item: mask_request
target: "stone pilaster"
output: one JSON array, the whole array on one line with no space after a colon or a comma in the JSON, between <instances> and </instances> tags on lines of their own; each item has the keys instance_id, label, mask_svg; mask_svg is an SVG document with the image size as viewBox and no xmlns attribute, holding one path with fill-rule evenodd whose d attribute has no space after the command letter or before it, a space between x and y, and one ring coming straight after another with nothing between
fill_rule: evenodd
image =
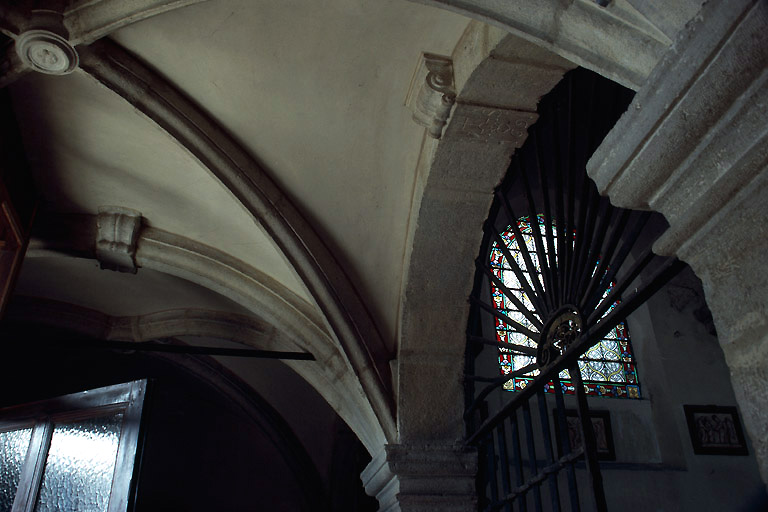
<instances>
[{"instance_id":1,"label":"stone pilaster","mask_svg":"<svg viewBox=\"0 0 768 512\"><path fill-rule=\"evenodd\" d=\"M468 512L476 510L475 483L475 475L477 471L477 453L459 446L389 444L371 461L361 476L367 493L378 498L381 512Z\"/></svg>"},{"instance_id":2,"label":"stone pilaster","mask_svg":"<svg viewBox=\"0 0 768 512\"><path fill-rule=\"evenodd\" d=\"M633 103L590 161L588 172L615 205L632 208L649 208L663 213L671 226L653 247L658 254L675 255L689 263L701 279L731 373L733 385L764 481L768 482L768 275L765 271L768 249L768 126L768 4L757 0L722 0L705 3L635 97Z\"/></svg>"}]
</instances>

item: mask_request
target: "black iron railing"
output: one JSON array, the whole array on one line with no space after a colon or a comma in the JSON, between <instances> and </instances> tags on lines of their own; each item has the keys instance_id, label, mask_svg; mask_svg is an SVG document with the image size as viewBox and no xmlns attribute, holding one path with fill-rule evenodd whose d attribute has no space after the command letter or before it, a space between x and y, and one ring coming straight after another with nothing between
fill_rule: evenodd
<instances>
[{"instance_id":1,"label":"black iron railing","mask_svg":"<svg viewBox=\"0 0 768 512\"><path fill-rule=\"evenodd\" d=\"M477 448L481 461L477 483L480 511L607 510L594 432L579 360L685 266L677 260L655 256L650 249L653 240L663 228L663 220L646 212L637 212L614 207L605 197L601 197L585 171L586 161L628 104L632 93L585 70L574 70L540 103L538 122L531 129L527 142L513 155L508 174L496 192L476 266L468 328L465 379L466 443ZM515 370L500 376L498 355L511 354L532 362L513 364ZM569 422L566 412L566 393L574 396L578 422ZM527 385L512 392L501 391L505 384L523 376ZM616 364L635 364L628 351ZM585 368L600 357L580 361ZM580 441L572 447L569 431Z\"/></svg>"}]
</instances>

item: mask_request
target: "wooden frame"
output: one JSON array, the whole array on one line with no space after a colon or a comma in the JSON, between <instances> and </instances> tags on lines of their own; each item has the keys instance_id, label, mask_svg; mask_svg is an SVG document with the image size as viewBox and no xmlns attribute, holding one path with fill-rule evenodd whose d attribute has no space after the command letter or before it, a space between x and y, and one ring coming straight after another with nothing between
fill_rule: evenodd
<instances>
[{"instance_id":1,"label":"wooden frame","mask_svg":"<svg viewBox=\"0 0 768 512\"><path fill-rule=\"evenodd\" d=\"M30 443L21 470L21 474L13 505L12 512L32 512L36 504L54 429L56 424L98 417L118 412L123 414L109 501L107 512L127 512L131 499L131 489L135 487L134 464L139 441L141 418L147 380L140 380L72 394L34 403L0 409L0 433L25 428L32 428Z\"/></svg>"},{"instance_id":2,"label":"wooden frame","mask_svg":"<svg viewBox=\"0 0 768 512\"><path fill-rule=\"evenodd\" d=\"M683 405L693 449L695 454L714 455L748 455L746 442L740 422L737 408L733 406L697 405Z\"/></svg>"},{"instance_id":3,"label":"wooden frame","mask_svg":"<svg viewBox=\"0 0 768 512\"><path fill-rule=\"evenodd\" d=\"M615 461L616 457L609 411L605 410L589 410L589 415L592 422L597 450L597 458L600 460ZM571 451L581 446L581 426L577 410L573 409L566 409L565 411ZM559 424L557 420L557 409L553 409L553 415L555 430L555 437L559 456L563 457L561 442L561 434Z\"/></svg>"}]
</instances>

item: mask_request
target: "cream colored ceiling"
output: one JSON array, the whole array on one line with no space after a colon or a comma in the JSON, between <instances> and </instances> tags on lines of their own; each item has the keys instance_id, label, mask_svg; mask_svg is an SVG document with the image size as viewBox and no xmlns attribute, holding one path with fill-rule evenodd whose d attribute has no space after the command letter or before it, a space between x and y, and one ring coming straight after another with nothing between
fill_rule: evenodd
<instances>
[{"instance_id":1,"label":"cream colored ceiling","mask_svg":"<svg viewBox=\"0 0 768 512\"><path fill-rule=\"evenodd\" d=\"M240 1L205 2L143 21L114 33L113 38L148 62L210 112L254 154L308 216L341 261L348 263L354 282L371 303L376 318L388 339L393 337L399 299L405 237L415 170L423 129L410 121L410 113L403 105L410 79L421 51L450 54L468 19L401 0L267 1Z\"/></svg>"},{"instance_id":2,"label":"cream colored ceiling","mask_svg":"<svg viewBox=\"0 0 768 512\"><path fill-rule=\"evenodd\" d=\"M125 101L81 71L62 77L30 74L12 86L12 96L28 159L34 172L37 187L44 200L43 208L65 213L97 213L100 206L122 206L140 211L150 225L219 248L257 268L267 269L273 277L308 300L308 295L273 243L234 198L210 173L152 122L137 112Z\"/></svg>"},{"instance_id":3,"label":"cream colored ceiling","mask_svg":"<svg viewBox=\"0 0 768 512\"><path fill-rule=\"evenodd\" d=\"M135 275L101 270L97 261L88 259L53 257L26 258L15 291L19 296L42 297L90 309L114 316L137 316L165 310L197 308L248 315L248 311L230 300L207 289L183 279L149 269L143 269Z\"/></svg>"},{"instance_id":4,"label":"cream colored ceiling","mask_svg":"<svg viewBox=\"0 0 768 512\"><path fill-rule=\"evenodd\" d=\"M399 303L404 250L415 168L424 129L413 123L403 103L413 69L422 50L449 55L467 24L467 18L402 0L253 1L249 0L211 0L140 21L111 35L206 109L254 155L301 209L347 269L362 295L366 297L388 343L393 342ZM49 207L55 211L95 213L101 205L117 205L140 210L151 225L223 250L267 274L308 300L309 296L298 278L266 235L216 179L158 127L82 71L62 78L31 74L11 86L13 99L36 180Z\"/></svg>"}]
</instances>

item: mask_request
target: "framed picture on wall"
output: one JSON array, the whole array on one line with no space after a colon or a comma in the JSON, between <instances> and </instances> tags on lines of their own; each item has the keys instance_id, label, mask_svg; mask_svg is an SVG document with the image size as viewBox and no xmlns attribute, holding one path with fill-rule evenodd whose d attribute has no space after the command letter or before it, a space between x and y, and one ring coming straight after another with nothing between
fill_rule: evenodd
<instances>
[{"instance_id":1,"label":"framed picture on wall","mask_svg":"<svg viewBox=\"0 0 768 512\"><path fill-rule=\"evenodd\" d=\"M612 461L616 459L609 411L590 410L589 413L595 435L598 459ZM577 411L572 409L565 410L568 435L571 449L580 448L583 443L581 434L580 423ZM561 435L558 417L558 411L554 408L553 415L555 430L555 434L558 454L562 457Z\"/></svg>"},{"instance_id":2,"label":"framed picture on wall","mask_svg":"<svg viewBox=\"0 0 768 512\"><path fill-rule=\"evenodd\" d=\"M732 406L696 405L683 405L693 448L695 454L724 455L748 455L746 444L736 407Z\"/></svg>"}]
</instances>

